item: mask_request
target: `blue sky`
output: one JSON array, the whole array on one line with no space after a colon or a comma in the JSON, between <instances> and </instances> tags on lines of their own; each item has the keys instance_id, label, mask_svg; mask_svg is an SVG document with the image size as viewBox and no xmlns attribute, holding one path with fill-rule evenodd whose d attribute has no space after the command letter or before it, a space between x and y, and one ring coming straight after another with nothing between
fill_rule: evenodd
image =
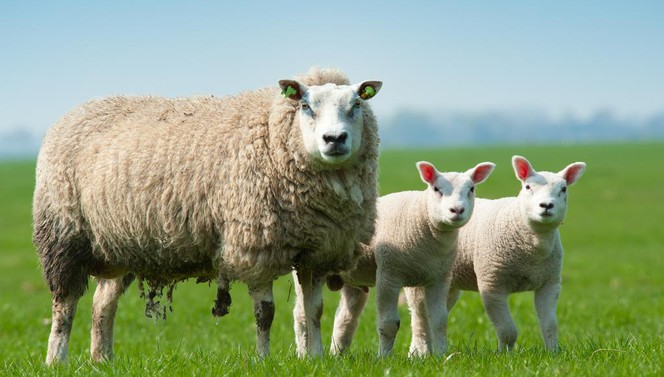
<instances>
[{"instance_id":1,"label":"blue sky","mask_svg":"<svg viewBox=\"0 0 664 377\"><path fill-rule=\"evenodd\" d=\"M150 94L173 97L201 94L223 95L270 85L308 69L312 65L339 67L354 81L377 78L384 81L383 91L372 101L380 120L402 109L430 111L538 109L556 115L573 114L583 116L605 108L625 117L644 117L664 109L664 1L507 1L409 2L373 1L299 2L111 1L6 1L0 2L0 133L22 127L41 134L64 113L85 100L116 94Z\"/></svg>"}]
</instances>

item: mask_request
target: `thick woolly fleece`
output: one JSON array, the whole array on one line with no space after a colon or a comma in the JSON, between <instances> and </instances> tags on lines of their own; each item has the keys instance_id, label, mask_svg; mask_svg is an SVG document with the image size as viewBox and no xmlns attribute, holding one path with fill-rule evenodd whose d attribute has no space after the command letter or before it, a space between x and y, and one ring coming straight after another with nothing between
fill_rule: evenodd
<instances>
[{"instance_id":1,"label":"thick woolly fleece","mask_svg":"<svg viewBox=\"0 0 664 377\"><path fill-rule=\"evenodd\" d=\"M478 291L478 281L486 291L517 292L536 290L546 284L559 280L562 267L562 258L563 250L556 224L546 231L539 233L534 231L522 214L516 197L493 200L477 198L475 202L475 213L466 226L459 231L458 252L453 271L452 290L465 290Z\"/></svg>"},{"instance_id":2,"label":"thick woolly fleece","mask_svg":"<svg viewBox=\"0 0 664 377\"><path fill-rule=\"evenodd\" d=\"M116 97L88 102L66 115L47 133L38 159L33 211L34 219L34 239L49 287L56 298L78 296L86 289L88 275L110 278L132 273L155 287L161 287L188 277L218 278L243 281L250 286L259 286L291 271L294 265L323 275L352 268L356 259L356 245L371 239L376 211L378 138L376 121L368 104L362 102L363 122L362 146L358 154L333 171L312 160L303 149L296 113L297 103L283 98L276 89L263 89L223 98L168 99L153 97ZM347 79L340 71L315 69L298 79L306 85L349 84Z\"/></svg>"}]
</instances>

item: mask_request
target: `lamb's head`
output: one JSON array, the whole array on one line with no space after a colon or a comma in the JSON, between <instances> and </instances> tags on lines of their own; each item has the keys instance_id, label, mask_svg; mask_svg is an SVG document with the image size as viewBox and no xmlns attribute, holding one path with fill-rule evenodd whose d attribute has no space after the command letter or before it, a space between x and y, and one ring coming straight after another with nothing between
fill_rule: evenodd
<instances>
[{"instance_id":1,"label":"lamb's head","mask_svg":"<svg viewBox=\"0 0 664 377\"><path fill-rule=\"evenodd\" d=\"M495 164L488 162L481 163L464 173L453 172L441 173L430 163L425 161L421 161L416 164L423 182L429 185L424 192L427 203L427 210L430 221L439 229L453 229L461 227L468 222L474 209L475 185L484 182L495 168Z\"/></svg>"},{"instance_id":2,"label":"lamb's head","mask_svg":"<svg viewBox=\"0 0 664 377\"><path fill-rule=\"evenodd\" d=\"M379 91L382 85L381 81L366 81L352 85L338 85L330 83L323 85L307 86L295 80L279 80L283 95L288 99L300 103L296 115L299 125L304 146L310 157L323 164L334 167L342 164L356 155L361 146L364 120L363 113L364 102L374 97Z\"/></svg>"},{"instance_id":3,"label":"lamb's head","mask_svg":"<svg viewBox=\"0 0 664 377\"><path fill-rule=\"evenodd\" d=\"M576 162L569 165L558 173L535 171L527 159L520 156L513 156L512 163L516 176L522 183L522 189L518 197L520 207L524 215L532 226L557 227L564 219L567 207L567 188L576 182L581 176L585 170L586 164L582 162Z\"/></svg>"}]
</instances>

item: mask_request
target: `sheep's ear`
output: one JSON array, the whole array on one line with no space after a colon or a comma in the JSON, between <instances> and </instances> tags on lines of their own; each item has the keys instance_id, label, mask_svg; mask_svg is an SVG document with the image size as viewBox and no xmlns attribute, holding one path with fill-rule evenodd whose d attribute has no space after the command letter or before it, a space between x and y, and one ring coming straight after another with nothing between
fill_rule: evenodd
<instances>
[{"instance_id":1,"label":"sheep's ear","mask_svg":"<svg viewBox=\"0 0 664 377\"><path fill-rule=\"evenodd\" d=\"M297 101L301 100L308 88L304 85L299 83L298 81L292 80L280 80L279 85L281 89L281 95L289 99Z\"/></svg>"},{"instance_id":2,"label":"sheep's ear","mask_svg":"<svg viewBox=\"0 0 664 377\"><path fill-rule=\"evenodd\" d=\"M472 180L475 184L479 184L485 181L491 174L495 168L495 164L490 162L484 162L477 165L473 168L467 171L466 174L470 176Z\"/></svg>"},{"instance_id":3,"label":"sheep's ear","mask_svg":"<svg viewBox=\"0 0 664 377\"><path fill-rule=\"evenodd\" d=\"M356 90L361 99L366 100L373 98L380 90L382 86L382 81L365 81L361 83L356 85L357 89Z\"/></svg>"},{"instance_id":4,"label":"sheep's ear","mask_svg":"<svg viewBox=\"0 0 664 377\"><path fill-rule=\"evenodd\" d=\"M521 156L516 155L512 157L512 164L517 177L520 181L524 182L529 177L537 173L526 158Z\"/></svg>"},{"instance_id":5,"label":"sheep's ear","mask_svg":"<svg viewBox=\"0 0 664 377\"><path fill-rule=\"evenodd\" d=\"M417 169L419 170L422 181L430 185L433 185L436 179L437 175L437 169L430 163L425 161L421 161L416 163Z\"/></svg>"},{"instance_id":6,"label":"sheep's ear","mask_svg":"<svg viewBox=\"0 0 664 377\"><path fill-rule=\"evenodd\" d=\"M574 184L583 174L586 168L586 164L582 162L576 162L569 165L564 169L557 174L562 177L566 180L568 185Z\"/></svg>"}]
</instances>

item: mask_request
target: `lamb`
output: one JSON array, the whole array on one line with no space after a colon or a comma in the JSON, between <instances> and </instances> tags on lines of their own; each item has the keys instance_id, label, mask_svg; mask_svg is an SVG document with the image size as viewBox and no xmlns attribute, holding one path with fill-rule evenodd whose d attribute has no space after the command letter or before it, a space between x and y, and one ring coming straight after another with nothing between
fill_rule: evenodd
<instances>
[{"instance_id":1,"label":"lamb","mask_svg":"<svg viewBox=\"0 0 664 377\"><path fill-rule=\"evenodd\" d=\"M453 276L447 302L447 311L451 309L459 298L461 290L479 291L485 308L498 336L498 349L503 352L513 348L517 338L517 330L509 311L507 299L512 292L534 291L535 306L545 347L552 352L558 349L558 329L556 313L557 302L561 288L561 277L563 250L558 228L564 219L567 206L567 188L575 183L585 171L586 164L582 162L572 163L558 173L536 172L526 158L513 155L512 162L516 176L524 186L518 196L493 200L477 199L474 216L464 228L460 230L458 240L458 254L453 271ZM426 342L421 336L419 342Z\"/></svg>"},{"instance_id":2,"label":"lamb","mask_svg":"<svg viewBox=\"0 0 664 377\"><path fill-rule=\"evenodd\" d=\"M458 229L465 224L472 215L475 185L484 182L496 166L490 162L481 163L464 173L439 173L431 163L423 161L417 163L421 178L428 188L423 191L408 191L391 194L379 198L376 233L370 244L364 247L356 269L340 274L344 283L340 303L335 316L331 350L333 354L342 353L349 347L361 313L368 296L368 286L377 286L378 329L380 341L380 356L390 355L400 323L397 310L399 291L405 286L422 293L426 311L431 314L429 322L434 330L432 334L434 353L446 352L446 323L445 298L449 287L451 271L456 252L455 246Z\"/></svg>"},{"instance_id":3,"label":"lamb","mask_svg":"<svg viewBox=\"0 0 664 377\"><path fill-rule=\"evenodd\" d=\"M380 91L381 81L366 81L352 85L339 70L315 68L295 80L280 80L281 96L277 88L267 88L223 98L166 99L155 97L116 97L88 102L64 116L46 135L38 158L33 208L34 230L33 238L52 297L52 324L45 363L66 361L70 332L78 300L87 288L88 275L98 278L92 309L91 356L96 362L113 358L113 324L119 298L135 277L149 284L149 298L184 279L216 280L218 289L213 315L224 316L230 307L229 284L234 281L246 282L253 300L257 331L256 353L261 356L269 355L269 335L274 313L272 282L279 276L295 270L297 276L296 321L297 354L320 354L321 283L327 274L349 269L357 259L356 245L371 240L376 212L378 139L376 119L367 101Z\"/></svg>"}]
</instances>

